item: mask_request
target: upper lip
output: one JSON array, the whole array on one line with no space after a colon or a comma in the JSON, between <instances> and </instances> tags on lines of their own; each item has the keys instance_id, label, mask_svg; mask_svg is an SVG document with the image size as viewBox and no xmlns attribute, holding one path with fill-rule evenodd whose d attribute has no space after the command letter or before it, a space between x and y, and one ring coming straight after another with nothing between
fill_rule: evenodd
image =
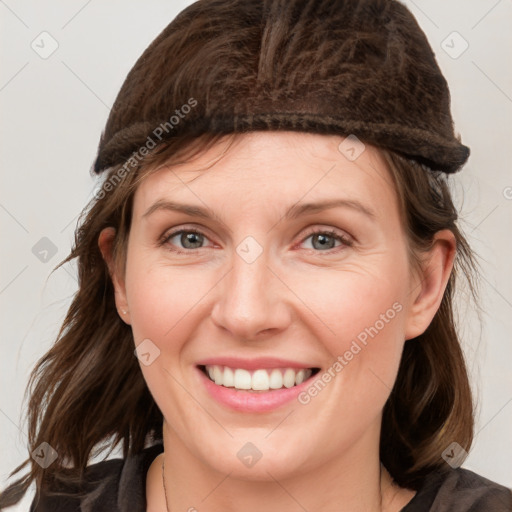
<instances>
[{"instance_id":1,"label":"upper lip","mask_svg":"<svg viewBox=\"0 0 512 512\"><path fill-rule=\"evenodd\" d=\"M244 369L251 370L271 368L295 368L299 369L318 368L318 366L280 358L270 357L258 357L249 359L245 359L237 357L210 357L197 362L198 366L214 365L225 366L236 369Z\"/></svg>"}]
</instances>

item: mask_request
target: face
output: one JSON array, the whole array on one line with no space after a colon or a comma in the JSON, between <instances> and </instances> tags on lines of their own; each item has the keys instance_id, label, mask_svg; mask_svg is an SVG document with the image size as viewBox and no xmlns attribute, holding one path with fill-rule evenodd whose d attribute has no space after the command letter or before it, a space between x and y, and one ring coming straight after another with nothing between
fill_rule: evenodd
<instances>
[{"instance_id":1,"label":"face","mask_svg":"<svg viewBox=\"0 0 512 512\"><path fill-rule=\"evenodd\" d=\"M413 278L396 195L391 178L377 149L370 145L352 162L338 148L342 137L286 132L259 132L241 135L221 159L215 160L226 148L224 141L185 165L164 167L149 175L136 190L124 275L115 278L117 306L129 312L122 318L131 324L145 381L163 414L171 446L212 469L249 479L267 479L269 473L282 478L294 473L309 472L322 465L377 449L382 411L396 377L404 340L411 336L416 284Z\"/></svg>"}]
</instances>

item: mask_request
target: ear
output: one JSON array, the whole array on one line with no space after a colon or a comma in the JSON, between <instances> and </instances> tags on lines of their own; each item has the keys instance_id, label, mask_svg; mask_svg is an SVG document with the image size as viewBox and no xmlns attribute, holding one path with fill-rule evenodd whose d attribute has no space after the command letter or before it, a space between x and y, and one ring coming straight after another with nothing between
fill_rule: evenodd
<instances>
[{"instance_id":1,"label":"ear","mask_svg":"<svg viewBox=\"0 0 512 512\"><path fill-rule=\"evenodd\" d=\"M411 295L412 299L407 320L405 335L406 340L419 336L427 329L439 308L452 270L456 252L456 241L453 232L446 229L436 233L432 246L426 255L420 272L416 274Z\"/></svg>"},{"instance_id":2,"label":"ear","mask_svg":"<svg viewBox=\"0 0 512 512\"><path fill-rule=\"evenodd\" d=\"M102 255L108 267L115 291L115 301L118 314L125 323L130 324L130 313L127 300L125 287L124 276L120 276L113 257L113 250L116 232L113 227L107 227L102 230L98 238L98 245Z\"/></svg>"}]
</instances>

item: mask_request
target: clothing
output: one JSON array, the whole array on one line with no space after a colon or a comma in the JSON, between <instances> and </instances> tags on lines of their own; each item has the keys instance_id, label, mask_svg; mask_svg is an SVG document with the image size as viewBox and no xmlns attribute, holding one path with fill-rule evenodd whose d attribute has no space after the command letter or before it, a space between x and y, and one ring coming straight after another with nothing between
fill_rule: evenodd
<instances>
[{"instance_id":1,"label":"clothing","mask_svg":"<svg viewBox=\"0 0 512 512\"><path fill-rule=\"evenodd\" d=\"M364 148L361 143L370 143L404 155L431 169L452 173L458 171L469 157L470 148L462 144L454 131L448 85L425 34L409 9L401 2L394 0L246 0L210 1L202 0L187 7L161 32L140 57L128 74L111 110L99 144L93 171L99 174L110 167L121 165L120 178L143 162L145 155L163 141L172 142L186 136L194 138L205 133L221 134L268 130L286 130L345 136L339 151L353 161ZM449 55L451 51L447 43L441 46Z\"/></svg>"},{"instance_id":2,"label":"clothing","mask_svg":"<svg viewBox=\"0 0 512 512\"><path fill-rule=\"evenodd\" d=\"M144 449L141 453L126 459L115 459L99 462L88 467L86 474L90 489L80 505L80 500L75 498L41 496L38 504L34 498L29 512L146 512L146 474L155 457L163 451L162 443ZM512 491L469 470L459 468L452 469L446 474L435 473L427 477L422 487L400 512L512 512Z\"/></svg>"}]
</instances>

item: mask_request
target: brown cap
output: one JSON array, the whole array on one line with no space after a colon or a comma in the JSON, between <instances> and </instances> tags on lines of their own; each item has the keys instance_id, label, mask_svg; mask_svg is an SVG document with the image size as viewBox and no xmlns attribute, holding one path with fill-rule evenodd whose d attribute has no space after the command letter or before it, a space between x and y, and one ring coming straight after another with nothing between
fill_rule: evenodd
<instances>
[{"instance_id":1,"label":"brown cap","mask_svg":"<svg viewBox=\"0 0 512 512\"><path fill-rule=\"evenodd\" d=\"M292 130L324 134L355 135L361 140L392 150L436 170L454 173L466 162L470 151L454 133L449 90L425 35L412 14L404 5L394 0L200 0L182 11L147 48L129 73L116 99L100 141L94 171L98 173L111 166L124 163L136 152L171 138L212 133L228 133L261 130Z\"/></svg>"}]
</instances>

